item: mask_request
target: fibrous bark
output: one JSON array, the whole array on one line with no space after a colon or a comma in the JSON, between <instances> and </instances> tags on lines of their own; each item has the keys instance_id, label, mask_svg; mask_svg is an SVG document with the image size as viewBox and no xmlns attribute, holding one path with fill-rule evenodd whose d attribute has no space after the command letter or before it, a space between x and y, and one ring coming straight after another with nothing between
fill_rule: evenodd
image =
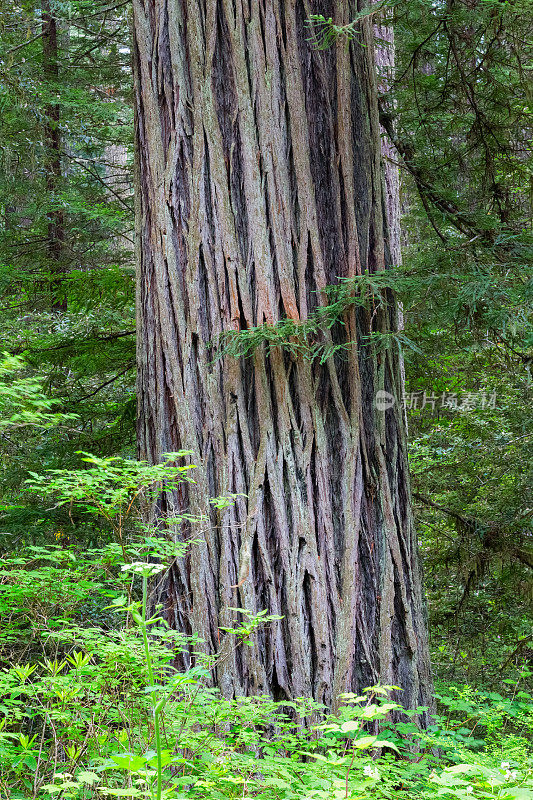
<instances>
[{"instance_id":1,"label":"fibrous bark","mask_svg":"<svg viewBox=\"0 0 533 800\"><path fill-rule=\"evenodd\" d=\"M162 497L159 514L183 511L210 516L202 545L194 545L170 570L160 595L170 625L200 635L208 652L221 652L215 678L225 695L270 693L277 698L309 696L332 706L340 693L381 682L401 685L406 706L428 701L431 683L416 542L412 521L405 438L400 400L402 385L397 348L379 350L367 337L371 331L391 332L397 329L397 310L391 297L387 306L370 297L367 308L351 308L323 338L346 346L322 363L276 348L269 353L260 346L250 358L217 358L213 344L222 333L286 319L302 321L328 301L323 289L341 279L379 271L392 262L383 186L372 23L364 19L358 39L321 51L311 46L306 20L316 12L345 25L357 8L346 0L319 7L304 0L134 0L138 177L138 376L140 456L155 462L166 452L189 448L198 467L195 485ZM258 631L253 648L237 648L221 628L233 626L232 606L282 615L283 620ZM227 493L240 494L234 505L213 516L208 498ZM386 409L375 407L376 392L389 392L396 401Z\"/></svg>"}]
</instances>

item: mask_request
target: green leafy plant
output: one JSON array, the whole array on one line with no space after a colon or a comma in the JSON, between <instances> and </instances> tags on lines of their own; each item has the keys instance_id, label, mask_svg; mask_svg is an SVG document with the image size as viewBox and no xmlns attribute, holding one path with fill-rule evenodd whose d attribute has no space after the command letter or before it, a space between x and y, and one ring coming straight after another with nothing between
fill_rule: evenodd
<instances>
[{"instance_id":1,"label":"green leafy plant","mask_svg":"<svg viewBox=\"0 0 533 800\"><path fill-rule=\"evenodd\" d=\"M139 525L140 519L140 503L150 505L162 491L171 491L181 483L193 481L189 473L195 465L178 463L190 455L189 450L166 454L162 462L155 465L118 457L100 458L89 453L80 453L84 462L90 466L77 470L50 470L42 475L31 472L32 478L26 482L28 491L47 497L53 497L56 501L56 507L68 507L71 512L73 506L84 513L104 520L110 525L121 548L124 561L128 561L125 534L127 524ZM187 515L167 519L167 523L176 525L187 519ZM153 536L150 544L156 545Z\"/></svg>"},{"instance_id":2,"label":"green leafy plant","mask_svg":"<svg viewBox=\"0 0 533 800\"><path fill-rule=\"evenodd\" d=\"M22 358L4 353L0 361L0 431L8 429L20 429L30 426L34 428L45 429L56 428L60 425L67 425L77 420L77 415L54 411L57 402L43 391L43 379L33 375L27 375L28 367Z\"/></svg>"},{"instance_id":3,"label":"green leafy plant","mask_svg":"<svg viewBox=\"0 0 533 800\"><path fill-rule=\"evenodd\" d=\"M360 34L360 22L365 19L377 16L385 10L393 6L392 0L383 0L374 4L369 8L365 8L353 14L350 22L342 25L335 24L332 17L327 18L320 14L311 14L306 23L312 30L312 34L309 40L313 46L320 50L325 50L332 46L338 39L345 40L347 45Z\"/></svg>"}]
</instances>

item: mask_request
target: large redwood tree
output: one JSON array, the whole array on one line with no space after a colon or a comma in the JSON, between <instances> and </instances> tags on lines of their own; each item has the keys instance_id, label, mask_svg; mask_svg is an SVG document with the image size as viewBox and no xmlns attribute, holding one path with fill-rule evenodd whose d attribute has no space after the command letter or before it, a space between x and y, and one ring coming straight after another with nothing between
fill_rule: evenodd
<instances>
[{"instance_id":1,"label":"large redwood tree","mask_svg":"<svg viewBox=\"0 0 533 800\"><path fill-rule=\"evenodd\" d=\"M395 333L399 316L391 296L386 304L369 290L366 305L346 304L338 322L314 335L326 345L342 345L324 361L282 345L272 348L259 344L248 356L216 355L220 334L291 320L303 324L332 300L323 289L344 279L384 270L393 260L381 155L372 21L365 18L350 45L342 36L329 50L313 46L306 21L317 12L344 25L359 9L349 0L134 0L136 116L138 179L138 376L140 456L156 463L166 451L192 450L197 482L178 495L164 495L158 514L186 511L208 516L201 541L170 569L159 594L170 625L201 637L205 650L221 653L215 679L225 694L271 693L276 698L311 696L332 706L340 693L381 682L401 685L406 706L428 701L431 683L420 574L412 519L403 413L400 360L396 345L378 347L368 333ZM234 606L284 617L256 633L255 647L239 647L221 630L234 622ZM240 494L233 506L215 512L208 499L226 493ZM375 403L376 393L386 391L396 402Z\"/></svg>"}]
</instances>

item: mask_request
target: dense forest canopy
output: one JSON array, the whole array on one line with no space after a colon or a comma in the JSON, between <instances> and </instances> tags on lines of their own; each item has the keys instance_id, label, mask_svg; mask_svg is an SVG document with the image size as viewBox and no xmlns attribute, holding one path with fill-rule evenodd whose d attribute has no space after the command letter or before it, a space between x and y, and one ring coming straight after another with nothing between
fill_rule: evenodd
<instances>
[{"instance_id":1,"label":"dense forest canopy","mask_svg":"<svg viewBox=\"0 0 533 800\"><path fill-rule=\"evenodd\" d=\"M533 22L531 0L404 0L371 4L274 1L106 0L3 1L0 5L0 445L2 456L0 479L0 798L266 798L533 798L532 575L532 268L533 184L531 153Z\"/></svg>"}]
</instances>

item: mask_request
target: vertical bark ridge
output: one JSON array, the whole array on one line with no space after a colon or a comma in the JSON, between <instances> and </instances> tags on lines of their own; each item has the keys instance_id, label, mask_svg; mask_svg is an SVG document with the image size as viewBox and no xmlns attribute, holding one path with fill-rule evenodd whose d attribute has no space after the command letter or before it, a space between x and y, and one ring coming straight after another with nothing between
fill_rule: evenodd
<instances>
[{"instance_id":1,"label":"vertical bark ridge","mask_svg":"<svg viewBox=\"0 0 533 800\"><path fill-rule=\"evenodd\" d=\"M202 541L171 569L161 594L170 623L199 634L207 651L221 654L215 678L226 695L268 692L279 698L309 696L332 706L340 693L384 680L403 685L406 706L427 701L431 683L414 533L410 509L404 428L399 402L402 388L397 354L376 352L365 338L373 330L394 330L395 316L380 308L348 310L342 323L323 333L325 342L345 346L323 364L276 348L268 354L261 347L248 359L214 359L213 343L221 333L289 319L301 321L327 299L324 288L338 279L384 268L392 248L387 241L371 23L361 23L361 39L323 52L310 47L305 20L313 13L326 13L315 0L134 0L137 145L140 190L138 205L139 446L141 456L157 462L166 451L192 449L198 483L165 500L161 513L178 509L209 516ZM282 615L283 619L256 634L257 647L238 649L220 629L233 624L232 606ZM335 0L329 12L342 24L357 10L351 0ZM208 499L222 493L242 494L231 507L215 514ZM398 402L386 411L375 408L374 397L378 388L391 393Z\"/></svg>"}]
</instances>

